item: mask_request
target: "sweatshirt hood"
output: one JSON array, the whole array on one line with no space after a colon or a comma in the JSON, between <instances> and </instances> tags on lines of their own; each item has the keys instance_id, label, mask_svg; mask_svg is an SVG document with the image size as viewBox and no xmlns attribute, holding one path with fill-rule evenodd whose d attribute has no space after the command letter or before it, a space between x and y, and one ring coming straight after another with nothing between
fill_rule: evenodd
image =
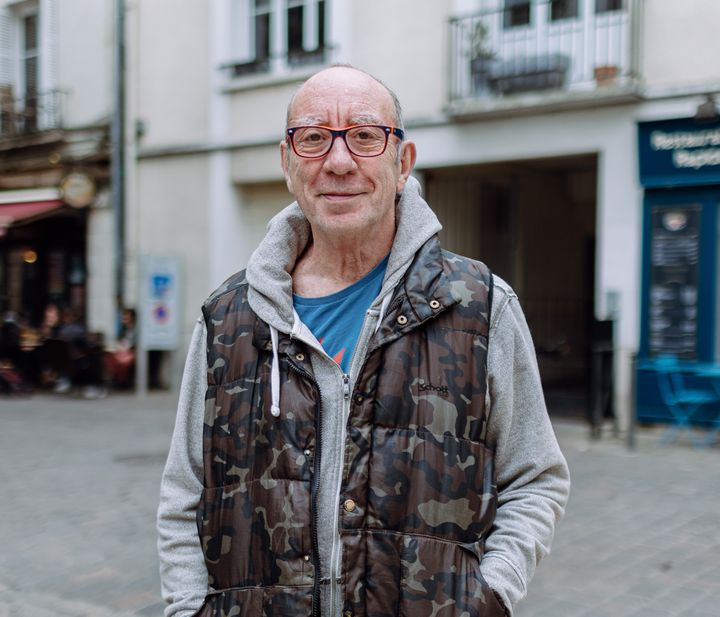
<instances>
[{"instance_id":1,"label":"sweatshirt hood","mask_svg":"<svg viewBox=\"0 0 720 617\"><path fill-rule=\"evenodd\" d=\"M248 300L254 312L264 321L281 332L290 333L299 327L293 307L291 274L298 259L305 249L312 236L309 223L297 202L293 202L269 221L265 237L251 256L246 271L248 286ZM419 182L411 176L406 184L396 209L397 228L381 291L373 306L380 305L382 301L398 284L420 247L442 229L437 217L422 197Z\"/></svg>"}]
</instances>

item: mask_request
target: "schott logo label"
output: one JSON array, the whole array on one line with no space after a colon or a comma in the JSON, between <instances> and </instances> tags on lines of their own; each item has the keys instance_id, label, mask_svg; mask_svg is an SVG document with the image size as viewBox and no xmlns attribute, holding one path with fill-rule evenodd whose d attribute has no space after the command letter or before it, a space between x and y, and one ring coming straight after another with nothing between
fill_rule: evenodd
<instances>
[{"instance_id":1,"label":"schott logo label","mask_svg":"<svg viewBox=\"0 0 720 617\"><path fill-rule=\"evenodd\" d=\"M448 387L444 385L442 386L437 386L431 383L424 383L419 385L419 389L422 393L423 391L427 392L430 391L435 392L442 396L447 396L449 392L448 391Z\"/></svg>"}]
</instances>

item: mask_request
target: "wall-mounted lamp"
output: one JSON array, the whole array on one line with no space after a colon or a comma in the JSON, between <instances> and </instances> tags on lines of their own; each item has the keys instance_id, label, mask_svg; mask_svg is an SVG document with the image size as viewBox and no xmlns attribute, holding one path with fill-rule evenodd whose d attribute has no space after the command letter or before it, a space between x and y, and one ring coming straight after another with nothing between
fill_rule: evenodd
<instances>
[{"instance_id":1,"label":"wall-mounted lamp","mask_svg":"<svg viewBox=\"0 0 720 617\"><path fill-rule=\"evenodd\" d=\"M137 141L141 141L145 134L147 129L145 121L142 119L135 119L135 136Z\"/></svg>"},{"instance_id":2,"label":"wall-mounted lamp","mask_svg":"<svg viewBox=\"0 0 720 617\"><path fill-rule=\"evenodd\" d=\"M717 121L720 117L714 95L710 94L706 94L706 100L698 106L694 119L700 122L712 122Z\"/></svg>"}]
</instances>

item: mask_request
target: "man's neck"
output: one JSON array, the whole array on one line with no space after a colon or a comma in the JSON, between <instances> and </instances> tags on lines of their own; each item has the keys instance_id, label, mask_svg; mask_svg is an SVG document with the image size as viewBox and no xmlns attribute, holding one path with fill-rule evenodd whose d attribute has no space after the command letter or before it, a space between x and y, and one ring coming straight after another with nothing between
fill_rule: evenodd
<instances>
[{"instance_id":1,"label":"man's neck","mask_svg":"<svg viewBox=\"0 0 720 617\"><path fill-rule=\"evenodd\" d=\"M362 278L381 262L391 249L393 236L383 238L336 238L330 239L314 238L296 264L292 274L294 293L306 297L321 297L340 291Z\"/></svg>"}]
</instances>

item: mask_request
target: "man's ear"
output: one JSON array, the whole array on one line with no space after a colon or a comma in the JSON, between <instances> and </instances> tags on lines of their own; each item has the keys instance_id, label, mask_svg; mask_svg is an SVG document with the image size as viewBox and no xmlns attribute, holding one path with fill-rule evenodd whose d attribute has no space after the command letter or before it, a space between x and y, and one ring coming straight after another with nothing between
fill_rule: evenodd
<instances>
[{"instance_id":1,"label":"man's ear","mask_svg":"<svg viewBox=\"0 0 720 617\"><path fill-rule=\"evenodd\" d=\"M402 144L402 148L400 154L400 158L398 163L400 167L400 175L399 175L396 187L396 193L400 194L404 188L405 184L413 169L416 161L416 147L413 141L407 141Z\"/></svg>"},{"instance_id":2,"label":"man's ear","mask_svg":"<svg viewBox=\"0 0 720 617\"><path fill-rule=\"evenodd\" d=\"M286 140L282 140L279 145L280 147L281 167L282 167L287 187L290 193L294 194L292 185L292 181L289 172L289 163L290 151L289 145Z\"/></svg>"}]
</instances>

